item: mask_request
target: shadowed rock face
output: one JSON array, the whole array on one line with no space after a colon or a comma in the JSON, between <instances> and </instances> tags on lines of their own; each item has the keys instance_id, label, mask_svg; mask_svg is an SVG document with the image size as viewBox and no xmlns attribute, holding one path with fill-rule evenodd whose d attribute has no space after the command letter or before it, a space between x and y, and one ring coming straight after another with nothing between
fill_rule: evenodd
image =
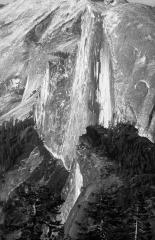
<instances>
[{"instance_id":1,"label":"shadowed rock face","mask_svg":"<svg viewBox=\"0 0 155 240\"><path fill-rule=\"evenodd\" d=\"M155 45L155 19L153 9L147 6L129 3L125 1L75 1L65 0L53 1L21 1L17 0L0 9L0 52L1 56L0 63L0 122L12 117L23 119L33 113L40 133L44 139L45 146L55 156L62 159L67 169L71 168L72 161L75 155L75 148L80 135L84 134L87 126L99 123L107 127L109 122L126 121L135 122L142 133L153 139L155 124L154 107Z\"/></svg>"}]
</instances>

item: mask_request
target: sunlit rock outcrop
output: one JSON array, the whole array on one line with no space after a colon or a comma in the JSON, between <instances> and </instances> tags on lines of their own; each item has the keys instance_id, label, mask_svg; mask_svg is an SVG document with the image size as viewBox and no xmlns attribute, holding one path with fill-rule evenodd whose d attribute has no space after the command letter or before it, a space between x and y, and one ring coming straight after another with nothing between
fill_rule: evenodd
<instances>
[{"instance_id":1,"label":"sunlit rock outcrop","mask_svg":"<svg viewBox=\"0 0 155 240\"><path fill-rule=\"evenodd\" d=\"M43 86L39 103L40 109L37 106L38 125L45 139L46 144L51 150L51 152L62 158L67 168L69 168L74 154L79 135L83 133L86 126L98 123L108 126L109 122L126 121L136 122L142 134L146 134L151 140L152 138L154 120L152 120L153 116L153 104L154 91L153 87L154 63L154 35L153 35L155 24L152 10L142 5L135 5L126 3L115 5L106 9L104 5L98 11L98 5L88 3L86 9L78 23L81 30L77 31L80 40L74 42L74 47L72 44L72 52L71 54L69 44L67 50L68 55L58 54L54 54L56 58L46 65L46 72L43 79ZM145 17L141 18L142 12Z\"/></svg>"}]
</instances>

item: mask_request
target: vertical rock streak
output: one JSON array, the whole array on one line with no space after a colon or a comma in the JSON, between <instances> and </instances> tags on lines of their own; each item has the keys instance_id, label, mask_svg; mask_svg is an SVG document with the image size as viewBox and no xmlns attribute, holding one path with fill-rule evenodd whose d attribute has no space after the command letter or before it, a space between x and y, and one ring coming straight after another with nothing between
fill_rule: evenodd
<instances>
[{"instance_id":1,"label":"vertical rock streak","mask_svg":"<svg viewBox=\"0 0 155 240\"><path fill-rule=\"evenodd\" d=\"M40 91L40 99L37 109L36 107L35 115L37 126L43 130L41 131L44 131L45 121L45 113L46 115L45 108L44 110L47 101L49 90L49 63L47 63L46 70L43 80L42 85Z\"/></svg>"},{"instance_id":2,"label":"vertical rock streak","mask_svg":"<svg viewBox=\"0 0 155 240\"><path fill-rule=\"evenodd\" d=\"M110 56L109 49L106 41L105 39L104 46L102 46L100 53L100 59L101 69L99 74L98 93L98 100L100 107L99 120L99 124L103 125L106 127L108 127L110 122L112 121L112 110L111 91L111 75Z\"/></svg>"},{"instance_id":3,"label":"vertical rock streak","mask_svg":"<svg viewBox=\"0 0 155 240\"><path fill-rule=\"evenodd\" d=\"M83 17L82 32L80 44L78 50L78 54L76 64L75 75L72 89L71 98L71 110L64 143L63 148L63 155L67 157L68 156L72 156L76 145L78 141L79 135L85 132L85 128L89 125L94 124L93 117L90 116L91 112L89 112L88 107L88 101L91 94L90 89L92 83L91 74L91 52L93 49L92 47L94 39L94 35L95 17L92 12L86 11ZM70 161L66 164L70 167Z\"/></svg>"},{"instance_id":4,"label":"vertical rock streak","mask_svg":"<svg viewBox=\"0 0 155 240\"><path fill-rule=\"evenodd\" d=\"M73 160L69 159L74 157L74 153L75 147L78 142L79 136L85 132L85 128L89 125L92 125L98 123L104 125L106 128L112 120L112 100L111 96L112 74L110 54L109 47L103 32L103 21L101 15L93 12L91 8L88 8L83 17L82 28L81 40L79 45L76 64L74 81L73 83L71 97L71 107L69 119L62 149L62 154L64 157L67 165L69 169L72 161Z\"/></svg>"},{"instance_id":5,"label":"vertical rock streak","mask_svg":"<svg viewBox=\"0 0 155 240\"><path fill-rule=\"evenodd\" d=\"M78 162L76 165L75 180L75 196L74 203L75 203L80 194L81 190L81 189L83 186L83 179L80 169Z\"/></svg>"}]
</instances>

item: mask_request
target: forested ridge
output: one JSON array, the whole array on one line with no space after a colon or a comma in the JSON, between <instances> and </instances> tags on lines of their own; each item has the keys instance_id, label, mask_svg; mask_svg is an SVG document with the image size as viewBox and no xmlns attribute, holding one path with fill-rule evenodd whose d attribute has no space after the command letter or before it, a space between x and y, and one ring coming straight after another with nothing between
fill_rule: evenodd
<instances>
[{"instance_id":1,"label":"forested ridge","mask_svg":"<svg viewBox=\"0 0 155 240\"><path fill-rule=\"evenodd\" d=\"M79 239L92 240L98 239L107 240L111 240L116 239L121 240L125 239L129 240L133 239L140 240L153 240L155 236L153 227L155 220L154 208L155 190L154 186L155 182L155 167L154 163L155 155L155 145L146 138L138 136L138 130L133 125L120 123L115 126L108 129L100 126L91 126L87 128L87 133L80 138L81 145L79 147L88 149L101 157L107 156L111 161L115 162L116 170L117 175L121 177L125 183L120 187L113 185L107 190L103 189L97 194L95 203L89 203L89 207L85 209L87 217L92 219L93 224L85 226L81 223L76 223L79 228Z\"/></svg>"},{"instance_id":2,"label":"forested ridge","mask_svg":"<svg viewBox=\"0 0 155 240\"><path fill-rule=\"evenodd\" d=\"M63 233L63 227L60 220L56 220L59 214L59 210L63 202L59 189L62 188L63 182L57 183L57 190L55 186L49 186L45 184L41 185L35 181L31 182L32 177L37 178L34 174L29 180L22 183L14 192L7 202L0 202L0 239L7 239L11 240L16 239L26 240L47 239L51 239L59 234ZM0 149L1 153L0 162L0 167L1 171L0 176L0 183L2 183L5 176L9 171L12 171L18 164L20 167L20 161L24 158L28 158L35 147L39 147L40 155L44 157L44 161L42 164L48 165L47 161L53 160L50 164L51 167L51 171L55 172L54 165L56 168L56 160L52 158L48 151L44 148L42 139L39 136L35 128L35 122L31 117L22 121L13 121L13 119L4 123L0 128ZM38 174L42 174L43 169L38 170ZM66 175L65 171L63 177L65 182ZM48 173L43 176L47 179ZM50 169L46 169L46 173L50 170ZM59 170L61 170L60 166Z\"/></svg>"},{"instance_id":3,"label":"forested ridge","mask_svg":"<svg viewBox=\"0 0 155 240\"><path fill-rule=\"evenodd\" d=\"M24 184L17 189L16 193L13 198L8 201L4 208L5 214L6 214L4 223L1 227L1 238L4 239L9 236L13 237L13 232L16 238L17 239L26 240L30 240L43 239L41 240L50 239L58 238L58 234L63 234L63 226L60 220L57 220L57 216L59 215L59 211L60 207L63 202L60 195L56 195L51 192L49 188L45 186L41 187L37 187L31 184Z\"/></svg>"},{"instance_id":4,"label":"forested ridge","mask_svg":"<svg viewBox=\"0 0 155 240\"><path fill-rule=\"evenodd\" d=\"M101 159L107 156L110 161L114 162L116 167L115 172L124 182L123 186L118 187L114 185L110 186L108 190L102 189L97 193L95 202L88 202L88 207L84 210L86 215L89 220L86 225L81 222L76 222L79 229L78 240L112 240L114 239L121 240L125 239L130 240L154 240L154 235L153 228L155 220L154 209L155 190L154 185L155 176L154 178L155 168L154 164L155 150L155 145L146 138L139 136L136 128L129 124L125 124L121 123L114 127L105 128L101 126L91 126L87 127L87 134L80 136L80 144L78 148L88 152L92 152L100 156ZM60 207L63 202L60 195L55 195L47 186L37 187L30 183L23 183L16 191L13 197L4 205L5 220L1 226L1 236L2 240L9 236L12 232L16 233L16 239L26 240L37 239L47 240L72 239L68 236L63 236L63 226L60 219L57 220ZM12 120L8 123L3 124L1 128L1 139L5 139L5 142L1 140L3 152L7 151L6 156L4 153L1 163L3 170L7 171L16 163L16 156L19 157L22 152L17 153L15 149L19 147L22 151L22 145L28 142L33 143L33 136L32 131L21 134L27 129L34 128L34 123L30 118L24 122L17 122L13 124ZM8 147L13 143L12 152L8 151ZM43 141L37 138L38 143ZM10 158L13 154L14 158ZM106 174L113 174L111 172Z\"/></svg>"}]
</instances>

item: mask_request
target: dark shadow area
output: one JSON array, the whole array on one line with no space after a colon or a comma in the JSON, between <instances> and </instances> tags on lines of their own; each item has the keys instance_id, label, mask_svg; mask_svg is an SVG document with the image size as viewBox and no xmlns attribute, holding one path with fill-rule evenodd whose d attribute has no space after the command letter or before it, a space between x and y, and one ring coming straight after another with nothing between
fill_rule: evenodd
<instances>
[{"instance_id":1,"label":"dark shadow area","mask_svg":"<svg viewBox=\"0 0 155 240\"><path fill-rule=\"evenodd\" d=\"M4 4L0 4L0 9L4 8L6 5Z\"/></svg>"},{"instance_id":2,"label":"dark shadow area","mask_svg":"<svg viewBox=\"0 0 155 240\"><path fill-rule=\"evenodd\" d=\"M0 145L1 153L0 161L1 177L0 181L4 183L4 187L6 186L5 182L5 178L8 173L15 170L18 175L18 170L22 160L28 158L35 148L37 148L39 152L38 158L42 158L42 160L38 166L31 173L29 177L18 185L16 187L11 194L7 202L0 202L0 239L5 240L22 239L20 240L53 239L55 237L63 232L63 227L61 223L60 218L58 219L60 207L64 201L61 197L61 191L65 184L68 174L67 170L65 169L61 160L54 158L47 150L44 146L43 141L39 136L35 128L34 120L30 118L23 121L19 121L13 122L13 120L4 123L0 128ZM17 180L13 179L12 180L15 184ZM17 176L11 175L14 179ZM23 166L27 168L27 165Z\"/></svg>"},{"instance_id":3,"label":"dark shadow area","mask_svg":"<svg viewBox=\"0 0 155 240\"><path fill-rule=\"evenodd\" d=\"M77 223L77 227L79 228L79 239L92 240L111 240L115 239L120 240L128 240L132 239L143 240L151 240L155 239L155 234L154 230L155 222L154 204L155 194L155 145L146 138L138 136L138 130L133 126L127 123L127 124L120 123L117 126L107 129L101 126L91 126L87 127L87 133L80 137L80 144L79 148L85 148L97 156L103 157L107 156L110 161L115 163L115 172L124 183L121 187L118 187L113 184L108 190L103 189L97 194L95 203L89 203L89 207L85 208L86 215L89 220L85 226L83 223ZM113 171L106 174L113 174Z\"/></svg>"},{"instance_id":4,"label":"dark shadow area","mask_svg":"<svg viewBox=\"0 0 155 240\"><path fill-rule=\"evenodd\" d=\"M122 173L124 177L129 176L131 177L137 175L144 174L148 174L150 175L155 173L155 144L153 143L145 137L140 137L138 134L138 130L133 126L127 123L127 124L120 123L116 125L118 126L108 128L108 129L101 126L91 126L87 127L87 133L80 137L80 144L85 146L88 148L92 149L97 152L102 151L104 156L106 155L108 158L117 163L118 173Z\"/></svg>"},{"instance_id":5,"label":"dark shadow area","mask_svg":"<svg viewBox=\"0 0 155 240\"><path fill-rule=\"evenodd\" d=\"M147 139L138 135L138 131L133 125L120 123L116 126L107 129L101 126L89 126L86 133L80 137L78 149L83 149L83 151L87 151L89 160L93 156L98 157L99 161L105 161L105 155L108 161L114 163L115 169L100 177L104 179L115 173L122 181L124 185L118 185L113 182L108 189L102 188L95 194L94 201L89 201L85 208L83 208L86 222L75 222L78 230L75 240L136 240L153 240L155 235L154 231L155 221L155 162L155 145ZM52 157L50 153L45 149L41 139L31 132L36 130L32 127L25 125L25 129L18 130L22 144L24 144L24 152L30 149L27 144L31 143L35 143L39 149L40 153L44 158L39 168L34 171L28 180L19 186L6 204L2 203L4 216L2 225L2 217L0 222L1 236L2 240L14 239L27 240L71 240L71 237L63 237L63 226L59 218L60 207L63 202L61 195L61 191L68 176L68 174L60 163ZM26 153L22 152L18 158L18 162ZM43 185L37 184L43 176Z\"/></svg>"},{"instance_id":6,"label":"dark shadow area","mask_svg":"<svg viewBox=\"0 0 155 240\"><path fill-rule=\"evenodd\" d=\"M57 219L59 212L60 207L63 202L59 194L53 194L47 186L37 187L32 184L23 183L17 190L13 197L6 203L4 208L5 216L5 220L3 225L1 225L1 239L19 239L23 240L50 239L54 236L58 236L62 231L63 234L63 227L60 220Z\"/></svg>"},{"instance_id":7,"label":"dark shadow area","mask_svg":"<svg viewBox=\"0 0 155 240\"><path fill-rule=\"evenodd\" d=\"M34 128L35 123L33 119L32 118L28 118L23 121L18 121L17 119L14 123L13 119L7 122L4 122L2 126L0 126L0 174L4 173L10 169L14 167L14 165L20 162L20 160L28 157L35 146L40 145L40 140L38 135Z\"/></svg>"}]
</instances>

